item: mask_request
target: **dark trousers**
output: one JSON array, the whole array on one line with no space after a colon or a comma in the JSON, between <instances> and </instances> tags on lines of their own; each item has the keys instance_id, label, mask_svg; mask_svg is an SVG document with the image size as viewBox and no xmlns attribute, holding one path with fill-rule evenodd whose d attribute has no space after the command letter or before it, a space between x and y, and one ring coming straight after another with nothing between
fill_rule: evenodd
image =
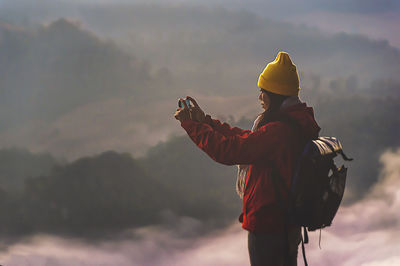
<instances>
[{"instance_id":1,"label":"dark trousers","mask_svg":"<svg viewBox=\"0 0 400 266\"><path fill-rule=\"evenodd\" d=\"M297 266L297 260L298 246L301 241L301 232L300 228L296 228L288 231L288 243L285 242L286 234L282 232L283 233L257 233L249 232L248 237L248 251L249 249L250 262L252 266Z\"/></svg>"}]
</instances>

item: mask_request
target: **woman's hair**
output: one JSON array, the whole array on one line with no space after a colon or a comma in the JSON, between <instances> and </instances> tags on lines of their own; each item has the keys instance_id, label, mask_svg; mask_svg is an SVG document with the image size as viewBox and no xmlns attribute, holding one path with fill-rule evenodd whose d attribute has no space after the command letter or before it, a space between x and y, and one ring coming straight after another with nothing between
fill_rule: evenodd
<instances>
[{"instance_id":1,"label":"woman's hair","mask_svg":"<svg viewBox=\"0 0 400 266\"><path fill-rule=\"evenodd\" d=\"M256 128L257 129L263 126L268 123L276 120L278 112L282 104L289 96L286 96L277 94L261 89L263 92L267 94L270 100L269 108L262 113L261 116L260 120L257 125Z\"/></svg>"}]
</instances>

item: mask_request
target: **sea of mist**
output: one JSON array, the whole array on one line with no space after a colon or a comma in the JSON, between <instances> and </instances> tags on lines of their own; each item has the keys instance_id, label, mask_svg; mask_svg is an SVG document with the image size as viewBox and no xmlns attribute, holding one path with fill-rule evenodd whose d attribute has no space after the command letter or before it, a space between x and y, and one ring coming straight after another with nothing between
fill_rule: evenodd
<instances>
[{"instance_id":1,"label":"sea of mist","mask_svg":"<svg viewBox=\"0 0 400 266\"><path fill-rule=\"evenodd\" d=\"M288 51L298 68L301 82L301 99L314 108L316 118L322 129L321 135L336 136L342 141L346 154L356 159L350 163L345 198L333 225L322 232L320 249L318 232L311 233L307 253L310 265L380 266L399 265L400 150L399 129L400 56L398 36L392 33L397 29L399 4L394 1L338 1L334 6L327 1L305 0L295 4L288 0L279 3L251 1L245 5L238 1L221 0L216 3L192 1L177 2L173 0L164 3L121 0L111 4L106 1L36 1L0 1L0 237L0 265L28 265L248 265L247 236L237 221L241 203L234 190L236 168L218 165L196 148L173 117L179 97L194 96L205 112L222 121L248 129L261 110L258 101L257 77L267 62L272 61L280 50ZM303 260L299 252L299 266Z\"/></svg>"},{"instance_id":2,"label":"sea of mist","mask_svg":"<svg viewBox=\"0 0 400 266\"><path fill-rule=\"evenodd\" d=\"M16 266L35 265L75 265L79 266L90 265L158 265L162 266L173 265L248 265L247 242L247 233L240 228L240 224L236 222L224 229L214 231L208 234L194 237L189 236L191 232L196 232L202 226L200 221L191 218L169 216L174 225L168 228L146 227L126 231L124 238L116 240L104 240L92 243L75 238L63 238L53 235L39 234L9 246L0 252L0 262L4 265ZM400 149L387 151L383 154L380 160L383 166L379 181L362 200L352 205L340 208L332 226L321 231L321 250L319 244L319 231L310 233L310 242L306 247L308 262L312 265L322 264L329 266L337 265L350 266L354 265L373 266L382 266L397 265L400 261L399 251L400 235L398 229L400 218L397 210L400 206ZM298 264L303 265L300 247L299 249Z\"/></svg>"}]
</instances>

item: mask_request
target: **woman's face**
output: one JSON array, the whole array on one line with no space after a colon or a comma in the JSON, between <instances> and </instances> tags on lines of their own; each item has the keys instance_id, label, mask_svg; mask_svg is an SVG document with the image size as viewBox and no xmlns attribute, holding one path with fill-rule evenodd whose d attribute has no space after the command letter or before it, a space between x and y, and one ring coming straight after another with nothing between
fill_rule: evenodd
<instances>
[{"instance_id":1,"label":"woman's face","mask_svg":"<svg viewBox=\"0 0 400 266\"><path fill-rule=\"evenodd\" d=\"M269 108L270 104L270 99L268 95L265 90L261 89L260 88L260 92L259 99L261 103L262 108L265 110L267 110Z\"/></svg>"}]
</instances>

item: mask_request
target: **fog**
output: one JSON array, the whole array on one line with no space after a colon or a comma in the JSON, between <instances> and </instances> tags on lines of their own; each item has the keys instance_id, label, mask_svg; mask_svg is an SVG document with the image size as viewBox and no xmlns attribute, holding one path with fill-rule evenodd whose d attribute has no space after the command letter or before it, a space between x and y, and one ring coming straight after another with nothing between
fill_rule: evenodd
<instances>
[{"instance_id":1,"label":"fog","mask_svg":"<svg viewBox=\"0 0 400 266\"><path fill-rule=\"evenodd\" d=\"M327 0L284 0L280 1L264 0L249 0L245 2L234 0L214 0L210 1L188 0L120 0L114 1L104 0L58 1L38 0L33 4L30 0L2 0L0 4L3 9L6 18L16 21L33 21L47 22L62 16L83 18L81 8L90 6L95 7L104 6L108 8L117 5L139 5L143 4L155 6L162 5L166 6L170 5L179 6L185 5L198 6L206 6L212 8L223 8L234 11L241 10L251 11L259 16L276 20L285 21L298 25L306 25L321 29L326 32L343 32L366 35L376 39L388 40L391 45L400 47L400 40L396 30L399 22L400 3L394 0L380 1L373 0L367 1L363 0L339 1L332 2Z\"/></svg>"},{"instance_id":2,"label":"fog","mask_svg":"<svg viewBox=\"0 0 400 266\"><path fill-rule=\"evenodd\" d=\"M56 18L58 13L44 12L56 16L43 25L29 20L31 9L39 12L43 6L38 3L37 7L11 9L0 17L17 12L15 18L27 17L27 21L22 25L4 22L0 25L2 43L0 47L1 89L2 93L0 143L2 147L18 146L36 152L50 152L59 157L74 159L108 150L126 151L136 155L143 155L148 148L172 135L182 133L172 117L178 97L191 95L199 99L205 110L216 117L229 117L253 119L261 110L257 105L257 77L267 62L272 61L279 50L286 50L291 53L301 75L302 97L315 102L313 94L334 89L336 94L346 97L346 87L350 91L360 89L360 94L378 81L392 81L394 88L399 83L400 59L399 50L389 45L386 41L370 39L366 36L341 33L331 35L317 30L263 18L244 11L231 11L221 8L214 9L197 6L161 6L133 5L123 6L113 5L105 7L101 5L75 7L78 13L66 13L67 19ZM62 15L63 9L54 7Z\"/></svg>"},{"instance_id":3,"label":"fog","mask_svg":"<svg viewBox=\"0 0 400 266\"><path fill-rule=\"evenodd\" d=\"M248 265L246 234L236 220L241 208L234 186L236 169L217 164L196 148L173 117L179 97L194 96L205 112L222 121L248 129L261 110L258 100L257 78L262 69L282 50L289 52L299 71L301 83L300 98L313 108L323 135L339 137L348 156L356 158L350 165L344 202L332 227L322 231L322 251L318 247L318 233L312 233L308 254L311 265L396 265L400 263L397 254L399 240L398 189L399 184L400 110L400 46L397 31L400 6L397 1L327 1L306 0L298 1L189 1L94 1L2 0L0 4L0 235L0 265Z\"/></svg>"},{"instance_id":4,"label":"fog","mask_svg":"<svg viewBox=\"0 0 400 266\"><path fill-rule=\"evenodd\" d=\"M130 238L114 241L100 241L94 244L81 241L77 239L61 238L49 235L37 235L17 244L10 245L7 250L1 252L0 261L6 265L159 265L248 265L248 260L245 231L241 230L239 223L234 223L225 229L215 231L209 234L193 238L185 237L185 233L196 231L201 226L201 222L188 218L181 218L171 217L176 225L175 229L148 227L126 231L124 235ZM342 265L346 266L359 265L397 265L400 261L399 251L400 235L398 229L400 218L398 211L400 204L400 149L385 152L380 159L383 166L379 182L375 185L364 199L350 206L341 208L334 221L333 226L322 231L321 250L318 246L319 231L310 233L310 244L306 245L308 260L311 265ZM298 264L302 265L301 253L299 253Z\"/></svg>"}]
</instances>

